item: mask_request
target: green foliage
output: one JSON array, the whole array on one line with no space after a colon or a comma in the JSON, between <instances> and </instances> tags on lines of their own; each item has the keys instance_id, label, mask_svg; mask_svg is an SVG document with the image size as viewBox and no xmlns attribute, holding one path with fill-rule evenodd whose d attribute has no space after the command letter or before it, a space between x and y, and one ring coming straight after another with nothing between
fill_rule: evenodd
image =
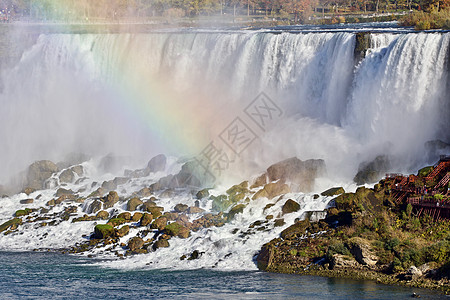
<instances>
[{"instance_id":1,"label":"green foliage","mask_svg":"<svg viewBox=\"0 0 450 300\"><path fill-rule=\"evenodd\" d=\"M426 253L427 251L427 256L430 261L434 261L438 263L442 263L450 260L450 242L447 240L443 240L434 244L427 248Z\"/></svg>"},{"instance_id":2,"label":"green foliage","mask_svg":"<svg viewBox=\"0 0 450 300\"><path fill-rule=\"evenodd\" d=\"M444 197L442 194L435 194L434 197L435 200L442 201Z\"/></svg>"},{"instance_id":3,"label":"green foliage","mask_svg":"<svg viewBox=\"0 0 450 300\"><path fill-rule=\"evenodd\" d=\"M450 29L450 8L446 8L439 11L434 10L430 12L417 11L404 17L400 20L400 24L404 26L414 26L416 30L441 29ZM430 166L419 170L419 176L424 177L428 175L434 168Z\"/></svg>"},{"instance_id":4,"label":"green foliage","mask_svg":"<svg viewBox=\"0 0 450 300\"><path fill-rule=\"evenodd\" d=\"M385 243L385 249L391 251L395 249L400 244L400 240L397 238L389 238Z\"/></svg>"},{"instance_id":5,"label":"green foliage","mask_svg":"<svg viewBox=\"0 0 450 300\"><path fill-rule=\"evenodd\" d=\"M334 254L351 255L350 251L349 250L343 242L339 241L333 240L331 244L329 245L327 253L327 256L331 256Z\"/></svg>"},{"instance_id":6,"label":"green foliage","mask_svg":"<svg viewBox=\"0 0 450 300\"><path fill-rule=\"evenodd\" d=\"M406 209L406 213L408 218L412 217L411 216L412 210L413 208L411 204L409 203L408 202Z\"/></svg>"}]
</instances>

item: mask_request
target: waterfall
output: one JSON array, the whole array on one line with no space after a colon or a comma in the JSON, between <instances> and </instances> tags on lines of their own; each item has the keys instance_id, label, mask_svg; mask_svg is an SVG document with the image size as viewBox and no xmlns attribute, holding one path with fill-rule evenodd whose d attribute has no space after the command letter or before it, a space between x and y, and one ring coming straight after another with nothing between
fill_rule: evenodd
<instances>
[{"instance_id":1,"label":"waterfall","mask_svg":"<svg viewBox=\"0 0 450 300\"><path fill-rule=\"evenodd\" d=\"M408 159L400 160L403 170L422 163L424 142L437 139L448 142L448 99L446 62L450 33L408 33L404 34L378 33L371 34L372 45L363 61L356 65L354 59L355 35L349 32L299 33L275 33L260 31L189 31L185 32L169 31L164 32L129 34L41 34L33 46L27 48L15 66L2 71L0 127L2 179L22 169L33 160L45 158L59 160L64 153L78 151L99 154L112 152L145 157L158 152L194 155L213 139L236 117L241 116L246 106L261 92L265 92L281 109L283 116L268 130L256 132L258 139L239 158L247 163L252 172L287 156L325 159L331 175L344 174L348 179L353 176L359 162L387 152ZM185 147L187 140L198 146Z\"/></svg>"}]
</instances>

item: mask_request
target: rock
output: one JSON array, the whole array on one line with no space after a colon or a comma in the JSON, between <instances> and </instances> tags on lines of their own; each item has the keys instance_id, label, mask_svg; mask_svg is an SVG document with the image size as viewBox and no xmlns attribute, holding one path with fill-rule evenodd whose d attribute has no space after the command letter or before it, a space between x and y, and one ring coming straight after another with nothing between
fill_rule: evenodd
<instances>
[{"instance_id":1,"label":"rock","mask_svg":"<svg viewBox=\"0 0 450 300\"><path fill-rule=\"evenodd\" d=\"M174 210L179 213L186 212L188 210L189 206L185 204L177 204L176 206L175 204Z\"/></svg>"},{"instance_id":2,"label":"rock","mask_svg":"<svg viewBox=\"0 0 450 300\"><path fill-rule=\"evenodd\" d=\"M79 165L77 165L70 168L71 172L72 171L79 177L83 176L84 172L84 170L83 166Z\"/></svg>"},{"instance_id":3,"label":"rock","mask_svg":"<svg viewBox=\"0 0 450 300\"><path fill-rule=\"evenodd\" d=\"M414 280L422 276L423 274L418 268L413 265L406 271L408 272L405 274L411 278L411 280Z\"/></svg>"},{"instance_id":4,"label":"rock","mask_svg":"<svg viewBox=\"0 0 450 300\"><path fill-rule=\"evenodd\" d=\"M117 218L121 218L127 221L131 220L131 213L129 212L122 212L124 213L120 213L117 217Z\"/></svg>"},{"instance_id":5,"label":"rock","mask_svg":"<svg viewBox=\"0 0 450 300\"><path fill-rule=\"evenodd\" d=\"M58 197L72 195L75 193L73 191L69 189L59 188L56 193L55 196Z\"/></svg>"},{"instance_id":6,"label":"rock","mask_svg":"<svg viewBox=\"0 0 450 300\"><path fill-rule=\"evenodd\" d=\"M112 180L108 180L110 181L104 181L102 184L101 188L106 191L112 191L117 189L117 184Z\"/></svg>"},{"instance_id":7,"label":"rock","mask_svg":"<svg viewBox=\"0 0 450 300\"><path fill-rule=\"evenodd\" d=\"M100 225L96 225L94 229L94 238L101 239L105 239L113 235L114 234L114 230L113 226L106 224L98 224Z\"/></svg>"},{"instance_id":8,"label":"rock","mask_svg":"<svg viewBox=\"0 0 450 300\"><path fill-rule=\"evenodd\" d=\"M129 240L127 247L133 252L137 250L142 248L144 244L144 242L142 238L138 237L134 237Z\"/></svg>"},{"instance_id":9,"label":"rock","mask_svg":"<svg viewBox=\"0 0 450 300\"><path fill-rule=\"evenodd\" d=\"M126 221L126 220L122 218L113 218L109 220L107 224L113 226L113 227L121 225L127 222Z\"/></svg>"},{"instance_id":10,"label":"rock","mask_svg":"<svg viewBox=\"0 0 450 300\"><path fill-rule=\"evenodd\" d=\"M226 195L220 195L216 196L210 196L210 200L211 198L213 201L212 205L212 209L215 211L220 212L227 210L233 203Z\"/></svg>"},{"instance_id":11,"label":"rock","mask_svg":"<svg viewBox=\"0 0 450 300\"><path fill-rule=\"evenodd\" d=\"M247 205L241 204L239 204L230 209L230 211L228 213L228 220L230 220L234 219L235 215L243 212L243 211L246 206Z\"/></svg>"},{"instance_id":12,"label":"rock","mask_svg":"<svg viewBox=\"0 0 450 300\"><path fill-rule=\"evenodd\" d=\"M181 238L185 238L189 237L189 233L190 233L189 229L183 226L177 222L173 222L173 223L168 224L164 229L168 235L175 236L177 236Z\"/></svg>"},{"instance_id":13,"label":"rock","mask_svg":"<svg viewBox=\"0 0 450 300\"><path fill-rule=\"evenodd\" d=\"M333 187L321 193L322 196L332 196L339 195L345 193L345 190L341 187Z\"/></svg>"},{"instance_id":14,"label":"rock","mask_svg":"<svg viewBox=\"0 0 450 300\"><path fill-rule=\"evenodd\" d=\"M276 182L274 183L270 183L265 185L263 189L259 190L258 192L253 195L252 199L255 200L259 198L265 197L269 199L271 199L282 194L290 193L290 189L288 185L284 183L280 182Z\"/></svg>"},{"instance_id":15,"label":"rock","mask_svg":"<svg viewBox=\"0 0 450 300\"><path fill-rule=\"evenodd\" d=\"M268 243L263 245L260 252L258 254L256 260L258 269L264 271L268 270L271 266L273 262L275 253L275 248L270 242Z\"/></svg>"},{"instance_id":16,"label":"rock","mask_svg":"<svg viewBox=\"0 0 450 300\"><path fill-rule=\"evenodd\" d=\"M129 200L128 199L127 206L127 210L130 211L135 211L138 206L143 204L143 200L142 202L139 198L133 198Z\"/></svg>"},{"instance_id":17,"label":"rock","mask_svg":"<svg viewBox=\"0 0 450 300\"><path fill-rule=\"evenodd\" d=\"M209 196L209 189L203 189L199 191L196 194L196 198L200 200L204 198L210 197Z\"/></svg>"},{"instance_id":18,"label":"rock","mask_svg":"<svg viewBox=\"0 0 450 300\"><path fill-rule=\"evenodd\" d=\"M36 191L34 188L28 188L30 187L26 188L22 191L27 195L27 196Z\"/></svg>"},{"instance_id":19,"label":"rock","mask_svg":"<svg viewBox=\"0 0 450 300\"><path fill-rule=\"evenodd\" d=\"M283 182L289 182L293 183L296 187L296 191L309 192L311 191L314 185L315 178L324 174L325 172L325 166L324 161L320 159L316 160L312 160L302 161L295 157L293 157L277 163L271 166L267 169L267 173L269 181L273 181L280 180Z\"/></svg>"},{"instance_id":20,"label":"rock","mask_svg":"<svg viewBox=\"0 0 450 300\"><path fill-rule=\"evenodd\" d=\"M99 211L96 215L96 219L107 220L109 217L109 213L107 211L101 210L103 211Z\"/></svg>"},{"instance_id":21,"label":"rock","mask_svg":"<svg viewBox=\"0 0 450 300\"><path fill-rule=\"evenodd\" d=\"M188 208L187 213L190 214L194 214L203 213L204 211L204 209L194 206L192 206Z\"/></svg>"},{"instance_id":22,"label":"rock","mask_svg":"<svg viewBox=\"0 0 450 300\"><path fill-rule=\"evenodd\" d=\"M19 218L14 218L0 225L0 232L2 232L8 229L12 229L13 230L19 227L17 226L22 224L22 220Z\"/></svg>"},{"instance_id":23,"label":"rock","mask_svg":"<svg viewBox=\"0 0 450 300\"><path fill-rule=\"evenodd\" d=\"M132 217L131 219L132 220L130 221L137 222L142 219L143 214L139 212L135 212Z\"/></svg>"},{"instance_id":24,"label":"rock","mask_svg":"<svg viewBox=\"0 0 450 300\"><path fill-rule=\"evenodd\" d=\"M282 231L280 235L283 239L287 240L291 240L297 237L299 237L305 234L306 230L310 225L309 219L308 221L307 219L302 221L297 222L289 227Z\"/></svg>"},{"instance_id":25,"label":"rock","mask_svg":"<svg viewBox=\"0 0 450 300\"><path fill-rule=\"evenodd\" d=\"M170 246L169 242L165 239L160 239L155 242L153 246L154 250L158 249L159 248L165 248Z\"/></svg>"},{"instance_id":26,"label":"rock","mask_svg":"<svg viewBox=\"0 0 450 300\"><path fill-rule=\"evenodd\" d=\"M332 269L337 268L358 268L358 264L356 260L353 257L345 255L339 254L333 254L331 261L331 265Z\"/></svg>"},{"instance_id":27,"label":"rock","mask_svg":"<svg viewBox=\"0 0 450 300\"><path fill-rule=\"evenodd\" d=\"M104 203L104 207L105 209L110 208L116 203L119 201L119 197L116 191L110 191L108 195L100 199Z\"/></svg>"},{"instance_id":28,"label":"rock","mask_svg":"<svg viewBox=\"0 0 450 300\"><path fill-rule=\"evenodd\" d=\"M161 154L159 154L151 159L148 163L146 168L145 171L146 176L147 176L151 173L153 173L163 171L165 170L167 162L167 159L165 155Z\"/></svg>"},{"instance_id":29,"label":"rock","mask_svg":"<svg viewBox=\"0 0 450 300\"><path fill-rule=\"evenodd\" d=\"M59 175L59 179L60 183L72 183L75 179L75 173L70 169L66 169Z\"/></svg>"},{"instance_id":30,"label":"rock","mask_svg":"<svg viewBox=\"0 0 450 300\"><path fill-rule=\"evenodd\" d=\"M27 208L23 210L17 210L14 215L15 217L19 217L27 215L31 213L32 211L31 209Z\"/></svg>"},{"instance_id":31,"label":"rock","mask_svg":"<svg viewBox=\"0 0 450 300\"><path fill-rule=\"evenodd\" d=\"M141 197L148 197L152 195L152 193L150 189L146 187L144 188L143 188L139 191L138 191L137 195Z\"/></svg>"},{"instance_id":32,"label":"rock","mask_svg":"<svg viewBox=\"0 0 450 300\"><path fill-rule=\"evenodd\" d=\"M34 199L26 199L18 201L21 203L19 204L32 204L34 201Z\"/></svg>"},{"instance_id":33,"label":"rock","mask_svg":"<svg viewBox=\"0 0 450 300\"><path fill-rule=\"evenodd\" d=\"M369 241L363 239L358 237L353 237L355 238L350 239L348 243L348 247L358 263L363 264L361 265L375 266L378 260L378 257L374 254L371 246L370 245Z\"/></svg>"},{"instance_id":34,"label":"rock","mask_svg":"<svg viewBox=\"0 0 450 300\"><path fill-rule=\"evenodd\" d=\"M101 201L97 199L90 203L87 209L86 210L87 213L90 214L95 213L102 209L103 204L102 201Z\"/></svg>"},{"instance_id":35,"label":"rock","mask_svg":"<svg viewBox=\"0 0 450 300\"><path fill-rule=\"evenodd\" d=\"M151 223L151 228L154 229L163 230L165 227L167 223L167 218L165 217L160 217L153 221L152 225Z\"/></svg>"},{"instance_id":36,"label":"rock","mask_svg":"<svg viewBox=\"0 0 450 300\"><path fill-rule=\"evenodd\" d=\"M275 219L274 223L274 227L280 227L286 224L283 218L278 218L280 219ZM272 217L273 219L273 216Z\"/></svg>"},{"instance_id":37,"label":"rock","mask_svg":"<svg viewBox=\"0 0 450 300\"><path fill-rule=\"evenodd\" d=\"M147 206L146 211L151 213L155 219L156 218L157 218L162 215L162 211L165 209L163 207L153 206L152 207L148 207Z\"/></svg>"},{"instance_id":38,"label":"rock","mask_svg":"<svg viewBox=\"0 0 450 300\"><path fill-rule=\"evenodd\" d=\"M152 221L153 220L153 216L152 214L144 213L142 216L141 220L140 218L141 226L145 226L149 225Z\"/></svg>"},{"instance_id":39,"label":"rock","mask_svg":"<svg viewBox=\"0 0 450 300\"><path fill-rule=\"evenodd\" d=\"M44 186L44 182L52 176L52 174L58 171L58 168L56 164L50 161L46 160L37 161L30 165L28 169L26 179L27 183L26 186L33 189L38 190L42 189Z\"/></svg>"},{"instance_id":40,"label":"rock","mask_svg":"<svg viewBox=\"0 0 450 300\"><path fill-rule=\"evenodd\" d=\"M178 213L174 212L166 212L162 215L167 218L168 221L173 221L177 219L178 217Z\"/></svg>"},{"instance_id":41,"label":"rock","mask_svg":"<svg viewBox=\"0 0 450 300\"><path fill-rule=\"evenodd\" d=\"M300 206L298 203L291 199L288 199L282 207L282 215L284 215L289 213L296 212L299 210L300 210Z\"/></svg>"},{"instance_id":42,"label":"rock","mask_svg":"<svg viewBox=\"0 0 450 300\"><path fill-rule=\"evenodd\" d=\"M118 237L122 237L128 234L130 229L128 225L125 225L123 226L119 229L116 231L116 236Z\"/></svg>"},{"instance_id":43,"label":"rock","mask_svg":"<svg viewBox=\"0 0 450 300\"><path fill-rule=\"evenodd\" d=\"M353 180L359 185L367 183L373 183L381 179L390 168L390 162L388 157L384 155L375 157L374 161L361 163L358 168L358 171Z\"/></svg>"},{"instance_id":44,"label":"rock","mask_svg":"<svg viewBox=\"0 0 450 300\"><path fill-rule=\"evenodd\" d=\"M263 186L266 184L267 184L267 174L265 173L261 175L254 181L254 182L250 187L250 189L252 189Z\"/></svg>"},{"instance_id":45,"label":"rock","mask_svg":"<svg viewBox=\"0 0 450 300\"><path fill-rule=\"evenodd\" d=\"M236 203L244 199L247 193L249 192L248 187L248 181L244 181L238 185L235 185L228 189L226 192L230 201L233 203Z\"/></svg>"}]
</instances>

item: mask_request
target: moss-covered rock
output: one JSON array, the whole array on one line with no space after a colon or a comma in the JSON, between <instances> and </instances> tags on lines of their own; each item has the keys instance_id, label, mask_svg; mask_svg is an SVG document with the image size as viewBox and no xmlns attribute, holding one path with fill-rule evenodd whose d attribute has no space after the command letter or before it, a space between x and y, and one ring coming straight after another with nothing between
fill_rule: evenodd
<instances>
[{"instance_id":1,"label":"moss-covered rock","mask_svg":"<svg viewBox=\"0 0 450 300\"><path fill-rule=\"evenodd\" d=\"M161 213L165 210L164 209L163 207L153 206L151 207L147 207L146 211L150 213L151 213L154 218L157 218L163 214Z\"/></svg>"},{"instance_id":2,"label":"moss-covered rock","mask_svg":"<svg viewBox=\"0 0 450 300\"><path fill-rule=\"evenodd\" d=\"M332 196L339 195L345 193L345 190L341 187L333 187L321 193L322 196Z\"/></svg>"},{"instance_id":3,"label":"moss-covered rock","mask_svg":"<svg viewBox=\"0 0 450 300\"><path fill-rule=\"evenodd\" d=\"M201 200L201 199L209 197L209 189L203 189L199 191L196 194L196 198Z\"/></svg>"},{"instance_id":4,"label":"moss-covered rock","mask_svg":"<svg viewBox=\"0 0 450 300\"><path fill-rule=\"evenodd\" d=\"M282 207L282 213L283 215L288 214L294 212L296 212L300 210L300 206L298 203L291 199L288 199Z\"/></svg>"},{"instance_id":5,"label":"moss-covered rock","mask_svg":"<svg viewBox=\"0 0 450 300\"><path fill-rule=\"evenodd\" d=\"M22 210L17 210L14 215L16 217L17 217L25 216L31 213L32 211L31 209L27 208Z\"/></svg>"},{"instance_id":6,"label":"moss-covered rock","mask_svg":"<svg viewBox=\"0 0 450 300\"><path fill-rule=\"evenodd\" d=\"M221 195L217 196L210 196L210 200L211 198L213 200L212 204L212 208L214 211L221 212L226 210L234 203L229 199L228 199L227 195Z\"/></svg>"},{"instance_id":7,"label":"moss-covered rock","mask_svg":"<svg viewBox=\"0 0 450 300\"><path fill-rule=\"evenodd\" d=\"M101 239L105 239L112 236L115 232L114 227L108 224L99 224L95 226L94 231L94 238Z\"/></svg>"},{"instance_id":8,"label":"moss-covered rock","mask_svg":"<svg viewBox=\"0 0 450 300\"><path fill-rule=\"evenodd\" d=\"M177 236L181 238L187 238L189 235L189 229L183 226L177 222L173 222L173 223L168 224L164 229L168 235L175 236Z\"/></svg>"},{"instance_id":9,"label":"moss-covered rock","mask_svg":"<svg viewBox=\"0 0 450 300\"><path fill-rule=\"evenodd\" d=\"M14 229L18 227L18 226L22 224L22 220L19 218L14 218L0 225L0 232L2 232L8 229Z\"/></svg>"},{"instance_id":10,"label":"moss-covered rock","mask_svg":"<svg viewBox=\"0 0 450 300\"><path fill-rule=\"evenodd\" d=\"M127 222L126 221L126 220L122 218L113 218L109 220L107 224L113 226L113 227L121 225Z\"/></svg>"}]
</instances>

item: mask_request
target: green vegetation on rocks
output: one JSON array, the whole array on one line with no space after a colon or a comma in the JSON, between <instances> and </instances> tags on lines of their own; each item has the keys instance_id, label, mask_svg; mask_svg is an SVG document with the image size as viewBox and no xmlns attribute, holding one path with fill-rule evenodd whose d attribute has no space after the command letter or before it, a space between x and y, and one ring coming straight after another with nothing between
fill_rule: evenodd
<instances>
[{"instance_id":1,"label":"green vegetation on rocks","mask_svg":"<svg viewBox=\"0 0 450 300\"><path fill-rule=\"evenodd\" d=\"M109 237L113 235L115 231L113 227L113 226L106 224L98 224L100 225L96 225L94 229L94 237L98 239L104 239Z\"/></svg>"},{"instance_id":2,"label":"green vegetation on rocks","mask_svg":"<svg viewBox=\"0 0 450 300\"><path fill-rule=\"evenodd\" d=\"M22 220L19 218L14 218L0 225L0 232L2 232L10 228L10 229L14 230L15 229L20 225L22 224Z\"/></svg>"},{"instance_id":3,"label":"green vegetation on rocks","mask_svg":"<svg viewBox=\"0 0 450 300\"><path fill-rule=\"evenodd\" d=\"M27 208L22 210L17 210L14 215L16 217L17 217L25 216L31 213L32 211L31 209Z\"/></svg>"}]
</instances>

